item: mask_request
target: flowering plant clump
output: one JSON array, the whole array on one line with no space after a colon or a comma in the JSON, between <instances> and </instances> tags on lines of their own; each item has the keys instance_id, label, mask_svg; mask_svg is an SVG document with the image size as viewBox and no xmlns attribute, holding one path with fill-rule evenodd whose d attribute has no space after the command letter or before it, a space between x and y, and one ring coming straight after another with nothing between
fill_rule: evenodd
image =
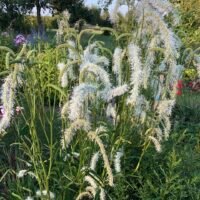
<instances>
[{"instance_id":1,"label":"flowering plant clump","mask_svg":"<svg viewBox=\"0 0 200 200\"><path fill-rule=\"evenodd\" d=\"M119 127L126 129L127 123L133 131L137 127L138 133L142 141L143 151L152 143L158 153L162 151L162 142L168 139L171 129L171 115L176 102L176 96L182 94L182 88L181 75L184 67L178 63L179 55L181 44L180 40L168 25L165 18L169 15L172 15L174 24L178 23L176 20L176 14L171 3L167 1L153 1L142 0L129 3L129 11L135 13L136 22L140 28L138 29L133 28L130 33L119 34L114 29L104 29L112 33L118 44L112 53L108 48L107 51L113 57L110 59L105 53L105 45L99 42L90 42L84 49L80 43L81 37L85 32L89 32L94 35L101 34L104 28L98 27L95 30L87 29L80 32L77 37L73 34L67 31L64 38L69 38L69 42L60 45L59 48L67 48L69 51L66 56L73 62L58 63L61 86L72 90L71 95L64 104L61 112L62 118L66 120L68 125L63 131L61 143L63 149L68 150L73 145L73 141L79 135L84 133L87 139L93 142L97 145L102 156L107 178L102 180L104 185L108 185L113 187L115 180L114 178L115 174L111 164L115 162L115 170L118 174L121 170L119 149L123 148L123 144L119 144L117 149L108 146L106 141L103 137L104 134L109 134L109 127L113 127L117 136ZM90 173L85 176L85 181L89 185L83 192L78 195L77 199L80 199L84 196L95 197L99 188L101 191L101 184L95 181L96 176L91 177ZM126 4L126 1L117 1L111 16L111 20L113 24L118 24L120 16L118 10L120 6ZM75 68L79 72L76 77L72 77L78 82L73 88L69 88L71 81L70 74ZM139 168L143 153L135 168L136 172ZM96 126L101 121L105 126ZM123 102L123 110L120 106L119 102ZM71 46L72 38L76 40ZM108 155L109 149L112 149L112 153ZM122 44L121 39L128 42ZM130 75L123 73L127 70ZM113 161L113 156L118 158ZM98 111L94 111L94 106ZM125 119L126 123L121 122Z\"/></svg>"},{"instance_id":2,"label":"flowering plant clump","mask_svg":"<svg viewBox=\"0 0 200 200\"><path fill-rule=\"evenodd\" d=\"M139 172L143 163L150 165L147 161L153 159L152 153L157 156L156 152L163 155L165 141L169 138L174 124L172 120L172 113L176 103L176 97L182 95L183 86L182 75L185 66L180 54L181 42L173 30L173 26L178 23L177 14L173 6L169 1L153 0L127 1L117 0L110 17L113 27L96 27L84 29L79 32L70 26L68 22L70 15L66 10L62 15L62 19L58 22L58 28L55 35L57 42L56 47L40 46L33 49L26 45L26 38L22 35L18 35L15 40L16 45L23 44L22 49L17 54L7 47L0 47L0 50L6 51L6 75L1 88L0 125L0 133L17 132L13 146L17 145L17 159L14 158L14 166L9 175L6 170L3 179L6 177L8 184L14 173L17 184L15 192L10 189L10 194L19 199L92 199L124 199L135 199L135 188L140 185ZM99 39L105 32L110 33L109 37L113 40L112 47ZM119 13L120 7L125 5L129 8L127 14L123 16ZM118 30L120 22L123 21L125 29ZM132 179L138 181L133 187ZM165 177L159 180L172 180ZM195 65L199 67L197 57ZM153 199L146 196L142 199ZM160 175L155 170L156 177ZM152 152L146 156L147 151ZM141 183L146 178L142 177ZM9 127L14 128L11 132Z\"/></svg>"}]
</instances>

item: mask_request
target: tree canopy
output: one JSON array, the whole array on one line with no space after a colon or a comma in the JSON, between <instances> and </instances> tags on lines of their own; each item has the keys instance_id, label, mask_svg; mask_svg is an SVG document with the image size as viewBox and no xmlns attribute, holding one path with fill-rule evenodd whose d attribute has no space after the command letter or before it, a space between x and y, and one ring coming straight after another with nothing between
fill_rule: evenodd
<instances>
[{"instance_id":1,"label":"tree canopy","mask_svg":"<svg viewBox=\"0 0 200 200\"><path fill-rule=\"evenodd\" d=\"M67 8L72 15L72 20L74 21L81 17L81 13L83 13L84 9L84 7L83 0L1 0L0 3L0 29L4 29L8 27L15 21L27 13L30 13L35 6L37 13L37 18L38 26L42 26L41 9L45 9L50 8L54 11L61 12Z\"/></svg>"},{"instance_id":2,"label":"tree canopy","mask_svg":"<svg viewBox=\"0 0 200 200\"><path fill-rule=\"evenodd\" d=\"M42 30L43 24L41 14L41 10L44 9L50 9L50 11L53 15L58 14L67 9L71 15L70 19L70 23L73 24L80 19L83 19L89 23L93 25L97 25L96 24L104 26L108 26L110 25L109 21L104 19L104 20L100 17L101 11L101 9L96 7L89 8L84 6L84 0L1 0L0 3L0 29L3 30L7 29L11 27L15 29L16 30L22 31L22 33L25 29L26 31L30 29L30 25L28 24L23 25L24 16L32 11L33 8L36 8L37 23L38 31ZM28 29L25 27L29 27Z\"/></svg>"}]
</instances>

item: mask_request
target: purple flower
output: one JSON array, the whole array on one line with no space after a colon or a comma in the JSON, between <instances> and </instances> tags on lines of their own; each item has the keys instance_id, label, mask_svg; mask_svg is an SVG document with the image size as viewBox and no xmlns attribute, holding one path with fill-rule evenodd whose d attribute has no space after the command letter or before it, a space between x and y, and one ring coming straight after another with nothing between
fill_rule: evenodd
<instances>
[{"instance_id":1,"label":"purple flower","mask_svg":"<svg viewBox=\"0 0 200 200\"><path fill-rule=\"evenodd\" d=\"M21 34L19 34L15 37L14 42L16 46L26 43L26 38Z\"/></svg>"}]
</instances>

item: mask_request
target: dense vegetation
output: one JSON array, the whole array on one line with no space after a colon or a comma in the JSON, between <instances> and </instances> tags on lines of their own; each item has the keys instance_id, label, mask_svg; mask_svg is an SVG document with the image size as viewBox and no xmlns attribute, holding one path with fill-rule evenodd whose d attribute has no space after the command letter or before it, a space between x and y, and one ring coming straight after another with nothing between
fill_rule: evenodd
<instances>
[{"instance_id":1,"label":"dense vegetation","mask_svg":"<svg viewBox=\"0 0 200 200\"><path fill-rule=\"evenodd\" d=\"M63 200L74 199L108 199L125 200L140 199L144 200L165 199L200 199L200 169L200 87L199 82L200 70L199 37L193 32L199 30L197 17L199 13L197 4L193 5L193 1L174 1L170 2L158 0L142 0L140 1L127 1L129 10L125 17L118 12L119 6L125 2L119 0L110 16L111 23L104 19L101 25L100 11L95 9L86 15L94 15L101 26L83 26L83 19L76 23L72 22L68 11L63 11L60 15L53 18L43 17L43 22L47 29L39 34L37 30L30 32L32 26L24 29L28 34L16 34L16 30L1 33L0 40L0 82L1 86L0 123L0 199L12 200L53 199ZM36 18L28 16L23 18L27 21L37 25Z\"/></svg>"}]
</instances>

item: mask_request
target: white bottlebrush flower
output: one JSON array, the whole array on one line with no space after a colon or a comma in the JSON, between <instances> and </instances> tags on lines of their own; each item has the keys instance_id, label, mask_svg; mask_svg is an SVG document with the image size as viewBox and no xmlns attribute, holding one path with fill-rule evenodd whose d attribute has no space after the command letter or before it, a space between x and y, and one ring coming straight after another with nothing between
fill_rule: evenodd
<instances>
[{"instance_id":1,"label":"white bottlebrush flower","mask_svg":"<svg viewBox=\"0 0 200 200\"><path fill-rule=\"evenodd\" d=\"M95 54L90 54L86 57L82 57L82 64L80 66L80 70L85 64L89 63L93 63L97 65L107 66L106 67L109 65L109 60L104 56L99 56Z\"/></svg>"},{"instance_id":2,"label":"white bottlebrush flower","mask_svg":"<svg viewBox=\"0 0 200 200\"><path fill-rule=\"evenodd\" d=\"M60 72L60 79L61 85L64 89L68 84L68 76L66 64L62 63L58 63L57 66L57 67Z\"/></svg>"},{"instance_id":3,"label":"white bottlebrush flower","mask_svg":"<svg viewBox=\"0 0 200 200\"><path fill-rule=\"evenodd\" d=\"M4 114L2 119L1 117L0 124L0 133L4 135L5 134L5 130L8 126L9 128L11 117L10 115L5 114Z\"/></svg>"},{"instance_id":4,"label":"white bottlebrush flower","mask_svg":"<svg viewBox=\"0 0 200 200\"><path fill-rule=\"evenodd\" d=\"M133 43L131 43L128 47L129 60L131 68L131 77L130 79L132 88L130 93L131 93L128 99L127 103L133 104L133 106L136 102L138 96L140 92L140 88L143 82L143 72L141 60L140 55L140 48L136 45Z\"/></svg>"},{"instance_id":5,"label":"white bottlebrush flower","mask_svg":"<svg viewBox=\"0 0 200 200\"><path fill-rule=\"evenodd\" d=\"M165 53L164 51L165 57L166 64L167 63L172 64L178 58L179 54L177 50L180 46L180 43L178 39L177 41L175 34L168 28L166 23L162 20L158 18L160 21L160 22L158 21L159 25L160 24L159 28L161 35L160 33L160 37L164 44L165 48Z\"/></svg>"},{"instance_id":6,"label":"white bottlebrush flower","mask_svg":"<svg viewBox=\"0 0 200 200\"><path fill-rule=\"evenodd\" d=\"M143 23L143 33L145 29L147 34L149 33L160 36L163 44L164 42L165 50L165 60L169 62L171 61L169 60L176 58L178 55L176 48L180 46L180 41L175 35L168 27L164 20L164 16L169 14L170 13L174 14L174 16L176 16L176 12L172 7L170 2L168 1L152 0L143 0L139 2L139 6L137 6L136 11L137 15L138 23Z\"/></svg>"},{"instance_id":7,"label":"white bottlebrush flower","mask_svg":"<svg viewBox=\"0 0 200 200\"><path fill-rule=\"evenodd\" d=\"M140 120L142 124L145 122L147 114L146 111L142 111L140 116Z\"/></svg>"},{"instance_id":8,"label":"white bottlebrush flower","mask_svg":"<svg viewBox=\"0 0 200 200\"><path fill-rule=\"evenodd\" d=\"M97 52L93 52L95 51L93 50L97 48L97 44L95 43L88 45L84 51L82 56L81 57L82 64L80 65L80 69L88 63L92 63L98 65L108 66L109 64L109 59L104 56L98 55Z\"/></svg>"},{"instance_id":9,"label":"white bottlebrush flower","mask_svg":"<svg viewBox=\"0 0 200 200\"><path fill-rule=\"evenodd\" d=\"M65 9L62 13L64 18L67 20L69 20L71 15L67 9Z\"/></svg>"},{"instance_id":10,"label":"white bottlebrush flower","mask_svg":"<svg viewBox=\"0 0 200 200\"><path fill-rule=\"evenodd\" d=\"M114 125L117 117L117 113L116 110L115 105L114 105L111 103L109 103L106 110L106 115L107 117L112 119L113 123Z\"/></svg>"},{"instance_id":11,"label":"white bottlebrush flower","mask_svg":"<svg viewBox=\"0 0 200 200\"><path fill-rule=\"evenodd\" d=\"M75 73L74 66L74 65L69 64L68 67L67 71L69 79L72 80L76 80L77 77Z\"/></svg>"},{"instance_id":12,"label":"white bottlebrush flower","mask_svg":"<svg viewBox=\"0 0 200 200\"><path fill-rule=\"evenodd\" d=\"M80 118L85 118L85 116L89 113L88 108L86 108L87 110L87 112L85 112L84 107L84 102L90 98L94 97L94 95L97 90L97 86L91 84L87 84L83 83L78 86L74 88L73 93L71 99L69 103L69 109L68 107L69 113L69 119L73 121Z\"/></svg>"},{"instance_id":13,"label":"white bottlebrush flower","mask_svg":"<svg viewBox=\"0 0 200 200\"><path fill-rule=\"evenodd\" d=\"M86 187L85 191L86 189L86 191L91 193L93 196L94 198L96 195L96 189L91 186L87 186L89 187Z\"/></svg>"},{"instance_id":14,"label":"white bottlebrush flower","mask_svg":"<svg viewBox=\"0 0 200 200\"><path fill-rule=\"evenodd\" d=\"M53 192L49 191L49 194L48 193L47 190L42 190L44 191L37 190L36 192L36 196L39 197L48 197L48 195L50 196L50 199L55 199L55 194Z\"/></svg>"},{"instance_id":15,"label":"white bottlebrush flower","mask_svg":"<svg viewBox=\"0 0 200 200\"><path fill-rule=\"evenodd\" d=\"M63 19L61 20L59 20L58 23L57 36L58 38L56 39L61 39L61 37L64 33L65 32L65 28L69 27L68 26L68 22Z\"/></svg>"},{"instance_id":16,"label":"white bottlebrush flower","mask_svg":"<svg viewBox=\"0 0 200 200\"><path fill-rule=\"evenodd\" d=\"M90 58L90 54L92 54L93 49L97 47L96 43L95 42L93 43L88 45L85 49L83 53L83 58L84 58L86 59L82 61L86 61L89 56Z\"/></svg>"},{"instance_id":17,"label":"white bottlebrush flower","mask_svg":"<svg viewBox=\"0 0 200 200\"><path fill-rule=\"evenodd\" d=\"M98 145L100 149L100 151L102 155L104 163L104 168L105 166L108 176L108 181L110 186L113 187L114 185L113 180L113 176L112 169L111 169L107 154L106 155L106 151L104 145L102 141L99 137L95 132L90 131L88 134L88 138L92 141L93 141L98 144Z\"/></svg>"},{"instance_id":18,"label":"white bottlebrush flower","mask_svg":"<svg viewBox=\"0 0 200 200\"><path fill-rule=\"evenodd\" d=\"M68 48L69 55L68 55L71 60L76 60L78 56L76 54L71 48ZM72 48L76 48L76 45L74 41L72 40L68 40L67 42Z\"/></svg>"},{"instance_id":19,"label":"white bottlebrush flower","mask_svg":"<svg viewBox=\"0 0 200 200\"><path fill-rule=\"evenodd\" d=\"M169 1L163 0L165 1L157 0L148 0L149 5L151 5L156 11L157 9L157 11L160 15L164 17L164 16L169 14L172 10L172 5Z\"/></svg>"},{"instance_id":20,"label":"white bottlebrush flower","mask_svg":"<svg viewBox=\"0 0 200 200\"><path fill-rule=\"evenodd\" d=\"M77 200L81 200L85 198L83 197L86 197L90 199L92 198L92 196L90 192L84 192L80 193L76 199Z\"/></svg>"},{"instance_id":21,"label":"white bottlebrush flower","mask_svg":"<svg viewBox=\"0 0 200 200\"><path fill-rule=\"evenodd\" d=\"M163 100L159 102L157 110L160 117L165 116L171 116L172 110L175 104L175 100Z\"/></svg>"},{"instance_id":22,"label":"white bottlebrush flower","mask_svg":"<svg viewBox=\"0 0 200 200\"><path fill-rule=\"evenodd\" d=\"M154 137L153 136L149 136L149 138L153 143L155 147L156 151L160 153L162 149L161 150L161 145L159 141Z\"/></svg>"},{"instance_id":23,"label":"white bottlebrush flower","mask_svg":"<svg viewBox=\"0 0 200 200\"><path fill-rule=\"evenodd\" d=\"M154 130L156 137L160 143L161 140L162 141L163 136L163 132L162 132L161 128L157 127L159 128L155 128Z\"/></svg>"},{"instance_id":24,"label":"white bottlebrush flower","mask_svg":"<svg viewBox=\"0 0 200 200\"><path fill-rule=\"evenodd\" d=\"M34 198L30 196L27 196L25 200L34 200Z\"/></svg>"},{"instance_id":25,"label":"white bottlebrush flower","mask_svg":"<svg viewBox=\"0 0 200 200\"><path fill-rule=\"evenodd\" d=\"M120 6L120 0L116 0L114 6L114 7L110 13L110 20L112 23L116 23L118 21L118 17L117 13L118 15L118 10Z\"/></svg>"},{"instance_id":26,"label":"white bottlebrush flower","mask_svg":"<svg viewBox=\"0 0 200 200\"><path fill-rule=\"evenodd\" d=\"M20 170L17 174L16 176L19 178L20 178L24 177L27 173L27 170Z\"/></svg>"},{"instance_id":27,"label":"white bottlebrush flower","mask_svg":"<svg viewBox=\"0 0 200 200\"><path fill-rule=\"evenodd\" d=\"M20 63L21 64L16 64L18 65L14 66L18 68L17 72L18 70L17 77L17 84L20 86L23 84L22 73L24 70L24 65Z\"/></svg>"},{"instance_id":28,"label":"white bottlebrush flower","mask_svg":"<svg viewBox=\"0 0 200 200\"><path fill-rule=\"evenodd\" d=\"M88 132L91 128L91 127L89 122L84 120L79 119L75 121L70 125L71 126L64 131L64 135L62 139L61 138L61 142L62 148L64 148L68 147L71 142L72 141L74 136L75 136L77 131L80 130L85 130L83 131Z\"/></svg>"},{"instance_id":29,"label":"white bottlebrush flower","mask_svg":"<svg viewBox=\"0 0 200 200\"><path fill-rule=\"evenodd\" d=\"M92 157L90 164L90 169L94 171L95 171L97 163L99 159L99 155L100 157L99 152L96 152Z\"/></svg>"},{"instance_id":30,"label":"white bottlebrush flower","mask_svg":"<svg viewBox=\"0 0 200 200\"><path fill-rule=\"evenodd\" d=\"M15 73L13 71L11 74L6 77L4 84L3 82L2 89L1 100L3 105L4 113L1 119L0 120L0 132L2 132L10 125L10 121L12 116L14 112L14 108L15 90L17 85Z\"/></svg>"},{"instance_id":31,"label":"white bottlebrush flower","mask_svg":"<svg viewBox=\"0 0 200 200\"><path fill-rule=\"evenodd\" d=\"M110 88L108 87L104 90L99 93L99 94L104 101L109 102L113 99L118 96L120 96L124 94L128 91L128 85L124 84L124 85L116 87L117 88Z\"/></svg>"},{"instance_id":32,"label":"white bottlebrush flower","mask_svg":"<svg viewBox=\"0 0 200 200\"><path fill-rule=\"evenodd\" d=\"M114 165L116 173L120 173L121 171L121 157L123 156L123 152L122 151L118 151L115 156L114 163Z\"/></svg>"},{"instance_id":33,"label":"white bottlebrush flower","mask_svg":"<svg viewBox=\"0 0 200 200\"><path fill-rule=\"evenodd\" d=\"M105 191L101 186L100 191L100 200L106 200L106 196Z\"/></svg>"},{"instance_id":34,"label":"white bottlebrush flower","mask_svg":"<svg viewBox=\"0 0 200 200\"><path fill-rule=\"evenodd\" d=\"M80 81L83 81L81 80L86 78L85 73L88 73L89 72L96 76L97 82L98 80L102 82L105 87L111 87L111 85L108 72L99 66L95 64L91 63L88 63L86 64L81 68L80 73Z\"/></svg>"},{"instance_id":35,"label":"white bottlebrush flower","mask_svg":"<svg viewBox=\"0 0 200 200\"><path fill-rule=\"evenodd\" d=\"M67 71L65 71L62 76L61 79L61 85L63 88L67 87L68 83L68 76Z\"/></svg>"},{"instance_id":36,"label":"white bottlebrush flower","mask_svg":"<svg viewBox=\"0 0 200 200\"><path fill-rule=\"evenodd\" d=\"M164 116L163 118L164 122L164 136L165 140L167 140L169 136L171 129L171 122L169 117L168 116Z\"/></svg>"},{"instance_id":37,"label":"white bottlebrush flower","mask_svg":"<svg viewBox=\"0 0 200 200\"><path fill-rule=\"evenodd\" d=\"M169 1L163 0L165 1L155 0L149 0L148 2L152 7L154 9L159 13L161 17L165 17L166 16L170 14L168 13L171 13L173 18L172 19L173 25L178 25L180 21L180 15L179 15L177 10L172 8L174 7L172 5Z\"/></svg>"},{"instance_id":38,"label":"white bottlebrush flower","mask_svg":"<svg viewBox=\"0 0 200 200\"><path fill-rule=\"evenodd\" d=\"M118 47L117 47L114 52L113 57L113 63L112 70L115 75L116 75L118 84L121 85L121 80L122 82L121 77L121 72L122 74L121 70L122 54L122 49Z\"/></svg>"},{"instance_id":39,"label":"white bottlebrush flower","mask_svg":"<svg viewBox=\"0 0 200 200\"><path fill-rule=\"evenodd\" d=\"M66 66L65 63L59 63L58 62L57 67L59 71L63 71Z\"/></svg>"},{"instance_id":40,"label":"white bottlebrush flower","mask_svg":"<svg viewBox=\"0 0 200 200\"><path fill-rule=\"evenodd\" d=\"M147 56L145 60L143 72L143 77L144 75L143 80L144 88L147 89L149 78L151 74L151 72L155 59L155 50L154 52L153 48L156 47L157 43L157 39L155 36L151 41L149 45L148 50Z\"/></svg>"},{"instance_id":41,"label":"white bottlebrush flower","mask_svg":"<svg viewBox=\"0 0 200 200\"><path fill-rule=\"evenodd\" d=\"M164 57L165 62L169 64L169 68L173 68L175 62L179 55L177 50L180 46L180 41L177 37L168 26L164 19L157 10L152 7L149 3L148 1L141 1L141 5L139 9L137 10L138 12L138 23L143 23L144 30L146 31L146 34L150 33L154 35L158 35L160 39L160 43L164 48Z\"/></svg>"},{"instance_id":42,"label":"white bottlebrush flower","mask_svg":"<svg viewBox=\"0 0 200 200\"><path fill-rule=\"evenodd\" d=\"M61 117L64 118L67 116L68 112L68 110L69 102L67 101L63 106L61 110Z\"/></svg>"},{"instance_id":43,"label":"white bottlebrush flower","mask_svg":"<svg viewBox=\"0 0 200 200\"><path fill-rule=\"evenodd\" d=\"M91 176L87 175L86 177L85 175L84 181L88 183L95 189L97 189L97 184L95 180L95 178L94 180Z\"/></svg>"},{"instance_id":44,"label":"white bottlebrush flower","mask_svg":"<svg viewBox=\"0 0 200 200\"><path fill-rule=\"evenodd\" d=\"M103 132L107 132L108 131L106 127L102 126L98 126L100 127L96 128L96 131L95 131L97 135L98 135Z\"/></svg>"},{"instance_id":45,"label":"white bottlebrush flower","mask_svg":"<svg viewBox=\"0 0 200 200\"><path fill-rule=\"evenodd\" d=\"M114 74L118 75L120 72L120 66L122 59L122 49L118 47L116 48L115 48L113 56L113 65L112 70L114 73Z\"/></svg>"}]
</instances>

